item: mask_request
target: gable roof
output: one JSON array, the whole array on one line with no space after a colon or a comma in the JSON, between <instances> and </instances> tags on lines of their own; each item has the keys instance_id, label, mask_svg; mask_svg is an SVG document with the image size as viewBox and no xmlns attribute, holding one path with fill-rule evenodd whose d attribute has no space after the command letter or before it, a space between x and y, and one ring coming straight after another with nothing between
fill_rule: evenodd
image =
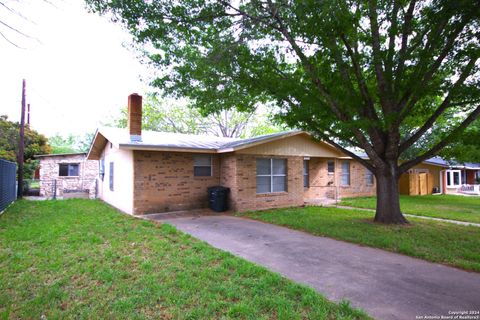
<instances>
[{"instance_id":1,"label":"gable roof","mask_svg":"<svg viewBox=\"0 0 480 320\"><path fill-rule=\"evenodd\" d=\"M199 135L185 134L165 132L142 131L142 141L131 141L130 136L127 130L119 128L104 127L98 129L93 140L88 154L87 159L99 159L101 153L107 142L113 143L114 147L133 150L173 151L188 152L217 153L231 152L256 145L273 141L300 134L307 134L306 132L300 131L292 131L282 132L246 139Z\"/></svg>"}]
</instances>

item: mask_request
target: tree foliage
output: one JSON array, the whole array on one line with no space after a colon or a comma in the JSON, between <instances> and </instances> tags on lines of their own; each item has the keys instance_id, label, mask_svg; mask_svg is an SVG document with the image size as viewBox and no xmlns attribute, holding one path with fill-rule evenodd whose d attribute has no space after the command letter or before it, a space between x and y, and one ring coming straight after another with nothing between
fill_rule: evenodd
<instances>
[{"instance_id":1,"label":"tree foliage","mask_svg":"<svg viewBox=\"0 0 480 320\"><path fill-rule=\"evenodd\" d=\"M307 1L267 0L263 1L193 0L180 1L86 0L92 10L111 15L112 19L125 25L161 75L153 84L173 95L188 97L205 113L231 108L250 111L259 103L274 101L280 108L280 117L289 125L308 130L318 137L336 146L371 170L377 178L377 208L376 221L400 223L406 222L400 212L397 183L399 176L413 166L436 154L460 135L480 114L479 63L479 4L470 0L434 0L430 1L404 0L389 1L367 0L357 1L343 0ZM405 155L417 141L430 135L442 137L427 149ZM360 158L349 150L346 146L360 148L368 154L370 161ZM439 122L447 122L453 117L460 119L450 126L435 126ZM445 130L441 135L435 130Z\"/></svg>"},{"instance_id":2,"label":"tree foliage","mask_svg":"<svg viewBox=\"0 0 480 320\"><path fill-rule=\"evenodd\" d=\"M71 153L88 152L95 133L87 133L83 135L77 135L71 134L64 136L58 133L53 136L48 138L48 141L52 149L52 153L59 154Z\"/></svg>"},{"instance_id":3,"label":"tree foliage","mask_svg":"<svg viewBox=\"0 0 480 320\"><path fill-rule=\"evenodd\" d=\"M51 148L48 144L46 137L33 130L26 126L25 129L25 145L24 166L25 178L31 178L35 170L38 166L38 161L34 159L34 155L44 154L48 154L51 152ZM19 130L20 126L19 123L9 121L7 116L0 116L0 158L9 161L16 162L17 160L19 135Z\"/></svg>"},{"instance_id":4,"label":"tree foliage","mask_svg":"<svg viewBox=\"0 0 480 320\"><path fill-rule=\"evenodd\" d=\"M451 144L441 151L440 155L444 158L449 160L453 160L460 163L467 162L480 162L480 120L477 120L463 132L456 141Z\"/></svg>"},{"instance_id":5,"label":"tree foliage","mask_svg":"<svg viewBox=\"0 0 480 320\"><path fill-rule=\"evenodd\" d=\"M185 101L171 101L163 99L159 99L156 94L147 94L142 109L142 128L145 130L182 133L189 134L204 134L228 137L248 137L281 131L282 127L273 124L270 120L267 115L257 111L246 112L242 112L235 110L223 110L215 112L211 114L202 114L198 109L189 107ZM127 108L123 108L121 112L121 116L113 121L110 125L123 128L127 128Z\"/></svg>"}]
</instances>

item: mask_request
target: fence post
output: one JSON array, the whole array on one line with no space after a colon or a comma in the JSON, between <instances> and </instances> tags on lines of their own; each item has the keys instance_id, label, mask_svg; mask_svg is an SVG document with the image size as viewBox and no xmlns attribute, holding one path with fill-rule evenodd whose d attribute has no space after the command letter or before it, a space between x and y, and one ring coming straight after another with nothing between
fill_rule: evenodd
<instances>
[{"instance_id":1,"label":"fence post","mask_svg":"<svg viewBox=\"0 0 480 320\"><path fill-rule=\"evenodd\" d=\"M53 189L54 187L53 194L53 199L56 199L57 185L57 180L54 180Z\"/></svg>"},{"instance_id":2,"label":"fence post","mask_svg":"<svg viewBox=\"0 0 480 320\"><path fill-rule=\"evenodd\" d=\"M95 179L95 199L99 198L98 197L98 179Z\"/></svg>"}]
</instances>

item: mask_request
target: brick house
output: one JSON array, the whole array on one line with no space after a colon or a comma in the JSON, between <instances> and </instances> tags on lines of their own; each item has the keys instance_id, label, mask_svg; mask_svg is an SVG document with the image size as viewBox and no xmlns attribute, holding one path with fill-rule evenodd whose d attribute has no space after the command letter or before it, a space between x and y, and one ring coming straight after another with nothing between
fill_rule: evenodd
<instances>
[{"instance_id":1,"label":"brick house","mask_svg":"<svg viewBox=\"0 0 480 320\"><path fill-rule=\"evenodd\" d=\"M327 143L313 140L308 133L300 131L285 132L247 139L240 139L141 131L141 96L134 94L129 96L128 111L128 129L102 128L97 131L87 156L87 160L99 160L98 197L127 213L141 214L202 208L207 206L207 187L221 185L230 188L229 201L231 210L243 211L303 205L307 202L316 202L345 197L375 195L375 180L373 175L363 166Z\"/></svg>"},{"instance_id":2,"label":"brick house","mask_svg":"<svg viewBox=\"0 0 480 320\"><path fill-rule=\"evenodd\" d=\"M58 198L83 197L96 198L96 192L95 187L98 174L98 161L86 159L86 153L70 153L68 154L59 154L37 155L34 157L40 160L39 174L40 196L48 198Z\"/></svg>"}]
</instances>

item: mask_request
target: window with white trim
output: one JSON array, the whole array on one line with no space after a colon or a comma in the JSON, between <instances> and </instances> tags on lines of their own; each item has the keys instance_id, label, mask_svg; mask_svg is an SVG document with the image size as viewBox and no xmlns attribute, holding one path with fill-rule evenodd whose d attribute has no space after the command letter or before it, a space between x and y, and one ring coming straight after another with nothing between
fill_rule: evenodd
<instances>
[{"instance_id":1,"label":"window with white trim","mask_svg":"<svg viewBox=\"0 0 480 320\"><path fill-rule=\"evenodd\" d=\"M259 194L264 193L287 192L287 159L264 158L260 158L256 160L256 192Z\"/></svg>"},{"instance_id":2,"label":"window with white trim","mask_svg":"<svg viewBox=\"0 0 480 320\"><path fill-rule=\"evenodd\" d=\"M450 188L453 188L461 186L462 183L461 172L460 170L446 170L445 175L446 173L446 186Z\"/></svg>"},{"instance_id":3,"label":"window with white trim","mask_svg":"<svg viewBox=\"0 0 480 320\"><path fill-rule=\"evenodd\" d=\"M309 160L304 160L303 163L303 168L304 186L305 188L309 188L310 187L309 182Z\"/></svg>"},{"instance_id":4,"label":"window with white trim","mask_svg":"<svg viewBox=\"0 0 480 320\"><path fill-rule=\"evenodd\" d=\"M212 176L212 156L210 155L195 155L194 158L194 176Z\"/></svg>"},{"instance_id":5,"label":"window with white trim","mask_svg":"<svg viewBox=\"0 0 480 320\"><path fill-rule=\"evenodd\" d=\"M343 186L349 186L350 184L350 161L343 161L341 167L342 168L341 173L341 180L340 185Z\"/></svg>"}]
</instances>

